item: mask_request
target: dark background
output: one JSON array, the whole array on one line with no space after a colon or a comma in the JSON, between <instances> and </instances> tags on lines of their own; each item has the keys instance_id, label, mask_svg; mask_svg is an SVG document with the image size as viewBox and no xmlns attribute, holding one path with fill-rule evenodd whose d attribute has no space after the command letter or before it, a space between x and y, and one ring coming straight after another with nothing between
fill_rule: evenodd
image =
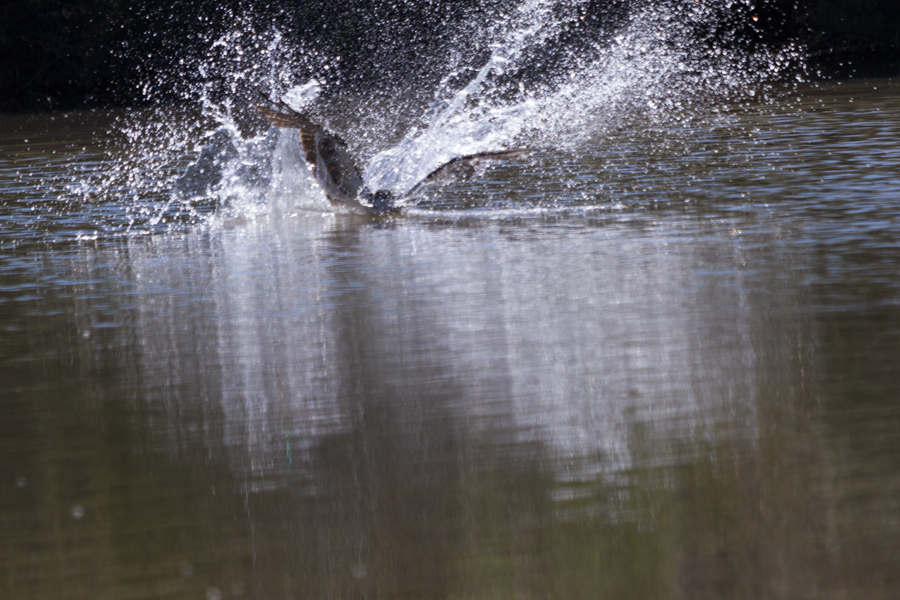
<instances>
[{"instance_id":1,"label":"dark background","mask_svg":"<svg viewBox=\"0 0 900 600\"><path fill-rule=\"evenodd\" d=\"M0 110L32 110L137 104L181 98L178 89L198 74L183 65L207 52L211 41L231 29L270 31L275 26L306 58L290 66L300 79L323 67L310 57L341 56L340 64L332 65L331 84L346 86L375 86L415 72L432 84L439 71L427 67L467 38L453 33L461 27L498 18L509 3L503 0L285 0L253 3L231 0L5 0L0 11ZM720 10L714 23L688 23L699 42L748 48L796 41L808 47L811 76L891 75L900 72L900 5L896 0L756 0L754 7L739 3ZM577 49L613 33L618 23L644 0L595 0L575 11L560 7L560 18L572 23L543 50L552 56L562 48ZM686 0L669 0L665 4L675 12Z\"/></svg>"}]
</instances>

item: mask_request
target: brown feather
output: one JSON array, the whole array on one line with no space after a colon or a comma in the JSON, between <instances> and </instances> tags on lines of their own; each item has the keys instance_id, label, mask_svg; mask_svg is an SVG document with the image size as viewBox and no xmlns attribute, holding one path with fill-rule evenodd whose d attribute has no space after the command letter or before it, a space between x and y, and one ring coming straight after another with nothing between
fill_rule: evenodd
<instances>
[{"instance_id":1,"label":"brown feather","mask_svg":"<svg viewBox=\"0 0 900 600\"><path fill-rule=\"evenodd\" d=\"M539 149L526 148L508 150L490 151L455 157L432 171L421 180L408 192L403 196L408 197L432 185L440 185L452 182L464 182L470 180L484 170L489 162L494 160L498 161L530 155Z\"/></svg>"},{"instance_id":2,"label":"brown feather","mask_svg":"<svg viewBox=\"0 0 900 600\"><path fill-rule=\"evenodd\" d=\"M295 111L283 103L279 103L276 108L263 105L252 105L265 116L273 127L297 129L303 155L317 182L323 190L330 202L349 206L355 209L365 209L357 197L363 188L362 177L343 140L323 127L313 122L306 116Z\"/></svg>"}]
</instances>

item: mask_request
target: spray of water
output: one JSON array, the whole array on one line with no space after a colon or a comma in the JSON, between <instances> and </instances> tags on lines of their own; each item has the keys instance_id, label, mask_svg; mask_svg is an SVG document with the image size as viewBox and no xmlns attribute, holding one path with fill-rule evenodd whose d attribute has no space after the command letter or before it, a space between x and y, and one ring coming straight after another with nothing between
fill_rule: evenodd
<instances>
[{"instance_id":1,"label":"spray of water","mask_svg":"<svg viewBox=\"0 0 900 600\"><path fill-rule=\"evenodd\" d=\"M532 49L542 46L559 34L560 22L552 19L557 3L542 0L523 3L506 36L494 43L489 58L466 85L441 102L425 129L412 129L400 143L378 154L370 163L364 178L374 187L388 188L403 193L434 168L455 156L519 145L575 149L613 127L648 127L648 123L688 119L701 107L708 111L765 91L764 85L796 65L802 52L793 45L754 54L735 48L703 46L696 38L690 24L713 21L714 16L706 5L688 6L687 10L674 11L669 7L648 7L633 13L609 43L595 46L587 57L566 61L569 66L548 83L532 87L521 85L511 100L493 100L492 84L508 72L526 72Z\"/></svg>"},{"instance_id":2,"label":"spray of water","mask_svg":"<svg viewBox=\"0 0 900 600\"><path fill-rule=\"evenodd\" d=\"M749 51L737 45L713 44L697 35L698 24L715 25L718 14L710 3L678 2L651 5L630 11L607 35L567 48L566 34L588 9L587 1L523 0L486 27L481 23L456 28L456 35L478 36L474 55L449 54L429 107L415 119L403 119L387 105L333 92L319 96L339 58L306 51L276 29L264 32L241 26L209 42L209 54L183 67L197 75L181 92L194 109L160 108L135 113L117 125L123 141L101 177L78 184L78 193L98 203L123 202L128 230L143 232L165 227L209 221L210 215L228 219L298 210L332 210L304 166L296 135L268 129L247 105L256 100L252 90L261 89L314 117L347 139L364 169L364 180L371 189L389 189L402 194L435 168L456 156L504 148L537 147L573 152L603 138L606 132L690 119L701 110L714 115L718 107L764 96L767 83L779 80L802 60L802 49L790 45ZM314 80L297 82L292 73L301 62L319 73ZM411 84L398 81L396 102L399 107Z\"/></svg>"}]
</instances>

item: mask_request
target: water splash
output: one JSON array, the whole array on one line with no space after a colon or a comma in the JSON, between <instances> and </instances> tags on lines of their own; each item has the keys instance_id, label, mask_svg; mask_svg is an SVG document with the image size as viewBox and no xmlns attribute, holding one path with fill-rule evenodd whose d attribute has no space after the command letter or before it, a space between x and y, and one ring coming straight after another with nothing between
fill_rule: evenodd
<instances>
[{"instance_id":1,"label":"water splash","mask_svg":"<svg viewBox=\"0 0 900 600\"><path fill-rule=\"evenodd\" d=\"M364 176L373 188L385 187L403 193L436 167L455 156L506 147L531 145L573 149L616 127L647 127L652 123L689 119L701 107L712 110L765 90L764 84L778 77L798 62L802 50L792 46L751 54L735 48L702 47L689 24L713 19L710 7L689 5L688 14L674 14L665 6L648 7L632 14L609 44L595 45L587 57L563 62L573 65L545 84L530 88L521 85L510 101L493 100L492 84L507 73L528 71L532 51L560 33L560 21L549 19L558 3L538 0L525 3L507 38L494 44L489 58L468 83L445 100L438 100L429 125L421 130L413 129L399 144L374 156Z\"/></svg>"},{"instance_id":2,"label":"water splash","mask_svg":"<svg viewBox=\"0 0 900 600\"><path fill-rule=\"evenodd\" d=\"M229 219L296 210L332 210L304 167L295 135L267 130L249 108L256 89L269 90L298 110L304 110L347 139L364 168L364 178L369 188L406 192L437 166L458 155L531 145L573 152L609 137L698 118L716 118L722 107L765 96L768 85L802 62L803 49L793 45L757 48L752 52L736 44L712 43L696 31L721 24L721 16L712 4L677 1L634 9L604 35L590 41L567 45L567 37L588 12L588 1L524 0L486 26L458 27L456 35L478 36L480 52L449 57L430 104L413 120L389 109L406 101L397 95L385 105L362 98L348 98L328 88L327 74L341 60L304 49L279 30L262 31L240 25L209 43L209 54L182 67L195 74L181 88L182 97L195 109L163 108L135 113L118 123L123 142L101 177L80 186L80 193L95 203L122 203L129 231L145 232L167 227L206 222L213 213ZM320 74L299 86L293 74L299 63ZM398 95L406 92L409 82L398 82ZM406 131L399 139L385 132Z\"/></svg>"}]
</instances>

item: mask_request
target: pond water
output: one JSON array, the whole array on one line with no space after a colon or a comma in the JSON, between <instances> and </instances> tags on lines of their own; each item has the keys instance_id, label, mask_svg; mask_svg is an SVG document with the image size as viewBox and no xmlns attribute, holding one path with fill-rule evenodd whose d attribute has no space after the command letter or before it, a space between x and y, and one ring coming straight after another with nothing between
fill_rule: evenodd
<instances>
[{"instance_id":1,"label":"pond water","mask_svg":"<svg viewBox=\"0 0 900 600\"><path fill-rule=\"evenodd\" d=\"M288 202L182 207L177 214L148 178L112 185L104 174L123 142L116 121L158 118L151 112L0 115L0 597L29 598L897 598L900 587L900 304L900 80L884 79L803 86L770 103L736 105L706 118L620 123L582 142L496 165L474 181L437 191L396 218L368 218Z\"/></svg>"}]
</instances>

